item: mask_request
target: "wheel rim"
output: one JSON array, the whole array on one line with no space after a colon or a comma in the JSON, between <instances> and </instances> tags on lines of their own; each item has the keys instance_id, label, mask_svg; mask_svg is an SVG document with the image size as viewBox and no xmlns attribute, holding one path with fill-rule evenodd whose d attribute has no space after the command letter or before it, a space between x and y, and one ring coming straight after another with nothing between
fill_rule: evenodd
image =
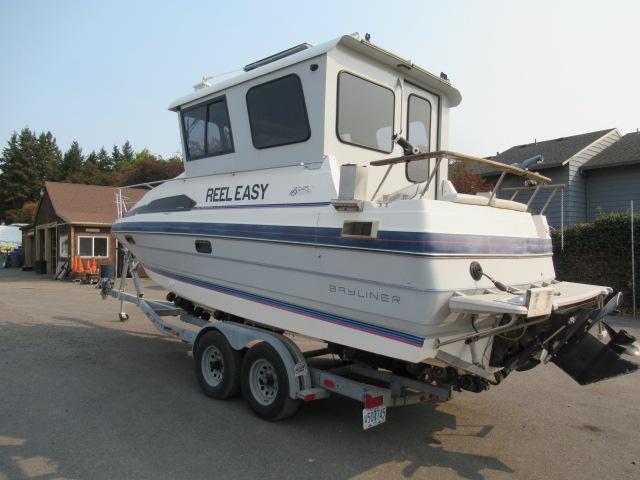
<instances>
[{"instance_id":1,"label":"wheel rim","mask_svg":"<svg viewBox=\"0 0 640 480\"><path fill-rule=\"evenodd\" d=\"M222 381L224 377L224 365L221 350L217 347L210 344L205 350L202 356L201 363L201 369L206 383L214 387L218 386Z\"/></svg>"},{"instance_id":2,"label":"wheel rim","mask_svg":"<svg viewBox=\"0 0 640 480\"><path fill-rule=\"evenodd\" d=\"M249 382L252 395L258 403L266 406L273 403L278 393L278 379L273 365L268 361L264 359L259 359L251 366L249 374Z\"/></svg>"}]
</instances>

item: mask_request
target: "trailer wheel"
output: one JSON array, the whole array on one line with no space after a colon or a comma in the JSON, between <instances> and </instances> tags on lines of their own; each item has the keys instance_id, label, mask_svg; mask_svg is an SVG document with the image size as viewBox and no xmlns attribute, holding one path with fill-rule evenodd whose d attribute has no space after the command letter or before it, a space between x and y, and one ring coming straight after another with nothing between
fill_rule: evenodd
<instances>
[{"instance_id":1,"label":"trailer wheel","mask_svg":"<svg viewBox=\"0 0 640 480\"><path fill-rule=\"evenodd\" d=\"M195 353L195 365L198 381L203 392L208 396L217 399L226 399L237 395L240 390L240 379L241 353L233 349L223 334L217 330L206 333L199 341Z\"/></svg>"},{"instance_id":2,"label":"trailer wheel","mask_svg":"<svg viewBox=\"0 0 640 480\"><path fill-rule=\"evenodd\" d=\"M265 342L261 342L252 347L245 355L242 364L241 380L243 396L252 410L260 417L266 420L277 421L285 418L295 413L299 406L299 401L289 397L289 379L285 366L278 352L269 344Z\"/></svg>"}]
</instances>

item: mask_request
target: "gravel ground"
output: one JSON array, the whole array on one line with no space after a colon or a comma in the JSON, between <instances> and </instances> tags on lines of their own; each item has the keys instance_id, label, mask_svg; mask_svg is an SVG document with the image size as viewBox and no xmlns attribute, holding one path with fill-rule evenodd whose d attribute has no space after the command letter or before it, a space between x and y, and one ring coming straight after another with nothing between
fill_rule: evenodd
<instances>
[{"instance_id":1,"label":"gravel ground","mask_svg":"<svg viewBox=\"0 0 640 480\"><path fill-rule=\"evenodd\" d=\"M117 320L118 304L114 299L102 301L93 287L60 282L15 269L0 269L0 479L219 479L316 478L321 479L460 478L467 479L588 478L609 479L640 478L640 375L630 375L582 388L552 365L513 375L501 385L481 394L461 393L448 403L419 405L389 411L386 424L365 432L361 428L361 405L338 396L304 405L295 416L281 423L267 423L255 417L240 398L222 402L211 400L199 391L188 346L158 334L148 320L130 304L131 319L123 324ZM639 335L636 321L618 318L613 322ZM149 284L148 296L163 297L163 291Z\"/></svg>"}]
</instances>

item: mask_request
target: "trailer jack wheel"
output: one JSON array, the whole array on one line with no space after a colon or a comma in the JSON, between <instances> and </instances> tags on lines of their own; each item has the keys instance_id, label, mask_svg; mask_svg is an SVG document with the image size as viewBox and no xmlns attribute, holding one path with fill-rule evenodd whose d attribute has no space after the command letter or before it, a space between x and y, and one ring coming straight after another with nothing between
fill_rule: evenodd
<instances>
[{"instance_id":1,"label":"trailer jack wheel","mask_svg":"<svg viewBox=\"0 0 640 480\"><path fill-rule=\"evenodd\" d=\"M286 368L278 352L269 343L261 342L252 347L245 355L242 365L241 379L243 396L251 409L260 417L266 420L274 421L283 419L295 413L299 406L299 401L289 397L289 380Z\"/></svg>"},{"instance_id":2,"label":"trailer jack wheel","mask_svg":"<svg viewBox=\"0 0 640 480\"><path fill-rule=\"evenodd\" d=\"M240 390L240 377L241 353L233 349L223 334L218 331L209 331L198 342L194 358L197 377L203 392L208 396L220 400L229 398L238 394Z\"/></svg>"}]
</instances>

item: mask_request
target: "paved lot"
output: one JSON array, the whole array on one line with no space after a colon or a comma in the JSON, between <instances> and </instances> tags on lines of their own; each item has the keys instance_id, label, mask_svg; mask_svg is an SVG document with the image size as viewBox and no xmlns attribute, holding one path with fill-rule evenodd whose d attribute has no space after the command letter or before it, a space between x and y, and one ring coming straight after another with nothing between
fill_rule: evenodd
<instances>
[{"instance_id":1,"label":"paved lot","mask_svg":"<svg viewBox=\"0 0 640 480\"><path fill-rule=\"evenodd\" d=\"M520 478L640 478L640 374L581 388L552 365L511 376L506 383L483 394L462 393L446 404L426 404L389 411L387 424L363 433L359 404L335 397L306 405L291 419L276 424L264 422L251 414L241 399L218 403L200 393L186 345L157 334L148 320L130 306L131 320L122 324L115 318L119 307L114 299L102 301L93 287L52 281L32 273L0 269L0 479L157 479L372 478L462 478L467 479ZM152 296L163 296L158 288L147 291Z\"/></svg>"}]
</instances>

